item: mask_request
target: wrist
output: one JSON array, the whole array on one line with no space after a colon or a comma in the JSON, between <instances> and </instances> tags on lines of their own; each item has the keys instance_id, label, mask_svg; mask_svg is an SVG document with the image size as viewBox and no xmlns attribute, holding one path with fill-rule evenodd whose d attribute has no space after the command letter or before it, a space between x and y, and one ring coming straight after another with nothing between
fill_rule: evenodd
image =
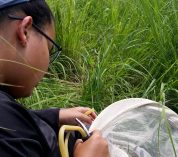
<instances>
[{"instance_id":1,"label":"wrist","mask_svg":"<svg viewBox=\"0 0 178 157\"><path fill-rule=\"evenodd\" d=\"M59 124L62 125L67 124L67 120L66 111L68 109L63 108L61 110L60 108L59 115Z\"/></svg>"}]
</instances>

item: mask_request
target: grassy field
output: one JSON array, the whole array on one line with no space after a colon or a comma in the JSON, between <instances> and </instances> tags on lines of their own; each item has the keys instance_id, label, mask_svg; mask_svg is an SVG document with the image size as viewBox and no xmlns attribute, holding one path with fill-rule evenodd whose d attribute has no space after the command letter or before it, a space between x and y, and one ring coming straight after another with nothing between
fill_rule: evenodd
<instances>
[{"instance_id":1,"label":"grassy field","mask_svg":"<svg viewBox=\"0 0 178 157\"><path fill-rule=\"evenodd\" d=\"M133 97L141 97L163 102L172 108L177 112L178 98L178 61L177 57L178 51L178 4L176 0L87 0L48 0L49 4L52 9L56 19L57 42L64 48L60 57L49 69L53 76L46 76L39 86L34 92L33 96L27 99L22 101L32 108L60 107L83 106L87 106L94 107L97 111L101 111L105 107L112 103L121 99Z\"/></svg>"}]
</instances>

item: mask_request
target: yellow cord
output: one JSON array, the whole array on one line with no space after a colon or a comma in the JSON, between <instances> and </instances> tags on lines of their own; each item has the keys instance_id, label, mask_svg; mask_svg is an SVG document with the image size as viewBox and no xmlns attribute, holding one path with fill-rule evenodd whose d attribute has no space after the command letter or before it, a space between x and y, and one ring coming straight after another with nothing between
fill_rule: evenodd
<instances>
[{"instance_id":1,"label":"yellow cord","mask_svg":"<svg viewBox=\"0 0 178 157\"><path fill-rule=\"evenodd\" d=\"M94 108L91 109L84 113L85 115L89 115L94 112L95 112Z\"/></svg>"},{"instance_id":2,"label":"yellow cord","mask_svg":"<svg viewBox=\"0 0 178 157\"><path fill-rule=\"evenodd\" d=\"M64 132L67 131L77 131L81 133L82 137L87 137L87 134L86 133L81 127L77 126L63 125L60 129L59 134L59 138L58 136L59 140L59 147L61 154L62 157L69 157L68 148L67 149L68 143L69 134L68 136L67 134L67 138L64 143Z\"/></svg>"},{"instance_id":3,"label":"yellow cord","mask_svg":"<svg viewBox=\"0 0 178 157\"><path fill-rule=\"evenodd\" d=\"M70 132L67 133L65 140L64 139L64 135L65 131L77 131L81 134L83 138L87 137L87 134L86 133L81 127L77 126L68 125L64 125L60 128L58 136L59 146L59 147L61 154L62 157L69 157L68 146L68 142L70 134ZM88 110L85 114L85 115L89 115L96 110L93 109Z\"/></svg>"},{"instance_id":4,"label":"yellow cord","mask_svg":"<svg viewBox=\"0 0 178 157\"><path fill-rule=\"evenodd\" d=\"M66 153L66 155L69 156L68 147L68 143L70 135L70 132L68 132L65 139L65 147L67 155Z\"/></svg>"}]
</instances>

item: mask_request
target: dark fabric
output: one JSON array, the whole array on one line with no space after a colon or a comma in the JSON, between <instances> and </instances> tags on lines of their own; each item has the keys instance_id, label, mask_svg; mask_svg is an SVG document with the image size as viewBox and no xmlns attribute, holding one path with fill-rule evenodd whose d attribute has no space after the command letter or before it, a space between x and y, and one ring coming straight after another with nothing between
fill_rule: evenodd
<instances>
[{"instance_id":1,"label":"dark fabric","mask_svg":"<svg viewBox=\"0 0 178 157\"><path fill-rule=\"evenodd\" d=\"M6 93L0 90L0 157L60 157L59 150L57 144L57 140L56 135L58 123L58 109L52 109L41 111L30 111L26 109L18 103L10 96Z\"/></svg>"},{"instance_id":2,"label":"dark fabric","mask_svg":"<svg viewBox=\"0 0 178 157\"><path fill-rule=\"evenodd\" d=\"M31 112L32 112L38 116L38 117L44 121L49 125L52 127L56 134L57 136L59 129L59 109L53 108L52 109L38 110L31 110Z\"/></svg>"}]
</instances>

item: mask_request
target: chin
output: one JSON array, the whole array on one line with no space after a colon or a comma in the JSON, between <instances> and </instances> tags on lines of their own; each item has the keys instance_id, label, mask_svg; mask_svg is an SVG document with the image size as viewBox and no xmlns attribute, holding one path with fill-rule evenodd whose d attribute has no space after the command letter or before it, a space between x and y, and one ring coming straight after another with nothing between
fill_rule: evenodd
<instances>
[{"instance_id":1,"label":"chin","mask_svg":"<svg viewBox=\"0 0 178 157\"><path fill-rule=\"evenodd\" d=\"M21 87L14 87L12 88L7 90L7 91L12 97L16 99L28 97L32 95L33 89L29 89Z\"/></svg>"}]
</instances>

